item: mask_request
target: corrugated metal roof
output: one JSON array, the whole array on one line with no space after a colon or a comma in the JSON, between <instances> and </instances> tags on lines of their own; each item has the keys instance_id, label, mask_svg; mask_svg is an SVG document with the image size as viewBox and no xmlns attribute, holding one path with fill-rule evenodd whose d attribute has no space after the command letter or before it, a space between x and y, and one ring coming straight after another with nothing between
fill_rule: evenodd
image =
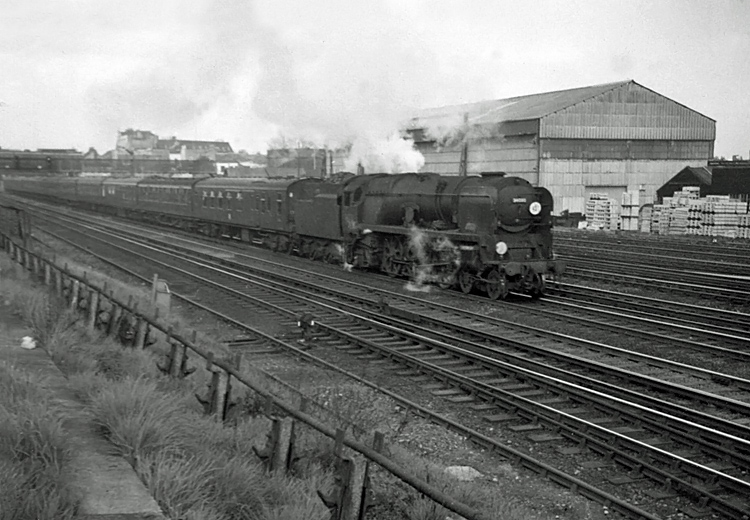
<instances>
[{"instance_id":1,"label":"corrugated metal roof","mask_svg":"<svg viewBox=\"0 0 750 520\"><path fill-rule=\"evenodd\" d=\"M701 183L706 185L710 185L712 181L712 172L708 168L704 167L687 167L691 172Z\"/></svg>"},{"instance_id":2,"label":"corrugated metal roof","mask_svg":"<svg viewBox=\"0 0 750 520\"><path fill-rule=\"evenodd\" d=\"M473 125L490 125L504 122L538 120L612 92L611 96L617 97L614 92L639 91L643 94L650 94L669 101L675 107L681 107L687 116L702 121L704 126L712 127L706 131L714 129L714 120L631 80L626 80L618 82L509 98L420 110L408 123L407 129L434 128L454 128L466 123ZM633 138L623 134L622 138ZM652 135L648 138L658 138ZM591 126L587 120L587 127ZM700 138L706 138L703 134Z\"/></svg>"},{"instance_id":3,"label":"corrugated metal roof","mask_svg":"<svg viewBox=\"0 0 750 520\"><path fill-rule=\"evenodd\" d=\"M410 121L409 128L423 128L427 126L455 126L462 123L466 113L470 124L488 124L506 121L516 121L537 119L630 83L632 80L558 91L457 105L426 109L419 111L416 116Z\"/></svg>"}]
</instances>

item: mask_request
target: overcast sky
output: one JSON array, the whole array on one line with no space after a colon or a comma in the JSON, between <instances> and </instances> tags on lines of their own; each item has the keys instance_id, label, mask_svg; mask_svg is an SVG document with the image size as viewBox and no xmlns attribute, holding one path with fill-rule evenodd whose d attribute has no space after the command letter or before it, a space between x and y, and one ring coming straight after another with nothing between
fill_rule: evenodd
<instances>
[{"instance_id":1,"label":"overcast sky","mask_svg":"<svg viewBox=\"0 0 750 520\"><path fill-rule=\"evenodd\" d=\"M84 151L92 145L102 152L114 147L117 131L132 127L187 139L228 140L236 150L265 151L268 140L281 135L293 140L301 137L333 145L361 133L388 134L411 109L514 96L632 79L717 121L716 155L750 154L750 0L555 1L425 0L225 0L131 0L126 2L105 0L4 1L0 21L0 148L74 147Z\"/></svg>"}]
</instances>

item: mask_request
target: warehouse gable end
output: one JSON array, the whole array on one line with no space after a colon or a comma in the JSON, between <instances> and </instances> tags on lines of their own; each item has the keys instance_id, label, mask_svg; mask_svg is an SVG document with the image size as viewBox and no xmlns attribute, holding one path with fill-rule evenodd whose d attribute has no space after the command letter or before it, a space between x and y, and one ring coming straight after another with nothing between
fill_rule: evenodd
<instances>
[{"instance_id":1,"label":"warehouse gable end","mask_svg":"<svg viewBox=\"0 0 750 520\"><path fill-rule=\"evenodd\" d=\"M599 94L572 104L542 117L540 124L540 138L591 139L696 140L714 141L715 137L715 121L681 104L651 90L633 81L628 81Z\"/></svg>"}]
</instances>

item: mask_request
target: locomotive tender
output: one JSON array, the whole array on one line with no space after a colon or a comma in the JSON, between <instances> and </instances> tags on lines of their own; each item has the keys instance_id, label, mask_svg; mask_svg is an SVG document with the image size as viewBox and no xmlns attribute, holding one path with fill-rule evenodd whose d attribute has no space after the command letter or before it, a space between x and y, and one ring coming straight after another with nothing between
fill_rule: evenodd
<instances>
[{"instance_id":1,"label":"locomotive tender","mask_svg":"<svg viewBox=\"0 0 750 520\"><path fill-rule=\"evenodd\" d=\"M360 175L344 174L325 180L311 178L270 180L238 178L132 178L13 177L5 179L5 190L22 196L60 200L91 209L164 224L213 236L226 236L277 250L360 268L381 270L389 275L436 283L442 287L458 286L465 294L475 289L485 291L491 299L505 298L511 290L539 297L544 291L545 277L561 273L565 266L552 258L552 197L547 189L534 187L524 179L495 174L461 177L424 173Z\"/></svg>"}]
</instances>

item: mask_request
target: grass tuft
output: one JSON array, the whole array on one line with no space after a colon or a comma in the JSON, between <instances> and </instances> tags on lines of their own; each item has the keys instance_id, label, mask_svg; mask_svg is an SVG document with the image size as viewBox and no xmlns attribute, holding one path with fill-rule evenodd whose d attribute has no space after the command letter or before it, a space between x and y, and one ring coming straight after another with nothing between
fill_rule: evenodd
<instances>
[{"instance_id":1,"label":"grass tuft","mask_svg":"<svg viewBox=\"0 0 750 520\"><path fill-rule=\"evenodd\" d=\"M157 452L171 453L184 442L184 437L189 429L179 427L189 421L182 403L183 399L171 394L165 394L158 391L156 383L142 378L127 377L119 381L111 381L91 397L90 408L96 422L104 431L112 443L118 447L126 458L135 463L145 456Z\"/></svg>"},{"instance_id":2,"label":"grass tuft","mask_svg":"<svg viewBox=\"0 0 750 520\"><path fill-rule=\"evenodd\" d=\"M61 415L43 389L39 381L8 365L2 364L0 368L0 519L31 518L44 520L71 519L76 517L79 499L76 492L70 485L65 471L71 457L71 451L63 428Z\"/></svg>"}]
</instances>

